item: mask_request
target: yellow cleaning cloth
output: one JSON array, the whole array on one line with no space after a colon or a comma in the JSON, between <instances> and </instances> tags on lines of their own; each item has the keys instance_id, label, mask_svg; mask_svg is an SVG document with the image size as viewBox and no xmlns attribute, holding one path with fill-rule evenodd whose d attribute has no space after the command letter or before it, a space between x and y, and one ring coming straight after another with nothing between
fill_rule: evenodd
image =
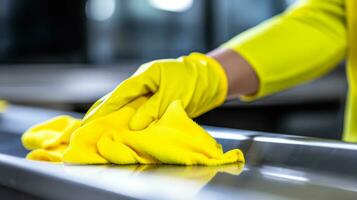
<instances>
[{"instance_id":1,"label":"yellow cleaning cloth","mask_svg":"<svg viewBox=\"0 0 357 200\"><path fill-rule=\"evenodd\" d=\"M60 116L33 127L24 133L22 140L23 144L27 149L32 150L27 156L27 159L36 160L82 164L102 164L106 163L125 164L157 164L164 163L169 164L192 165L218 165L239 162L244 162L244 157L242 153L238 148L224 153L220 145L202 128L187 116L183 108L181 101L175 101L171 103L162 117L145 129L140 131L133 131L128 128L129 120L139 106L143 104L147 99L145 98L139 98L119 110L108 115L92 121L81 126L81 121L67 116Z\"/></svg>"},{"instance_id":2,"label":"yellow cleaning cloth","mask_svg":"<svg viewBox=\"0 0 357 200\"><path fill-rule=\"evenodd\" d=\"M7 102L3 100L0 100L0 113L6 112L5 111L7 107Z\"/></svg>"}]
</instances>

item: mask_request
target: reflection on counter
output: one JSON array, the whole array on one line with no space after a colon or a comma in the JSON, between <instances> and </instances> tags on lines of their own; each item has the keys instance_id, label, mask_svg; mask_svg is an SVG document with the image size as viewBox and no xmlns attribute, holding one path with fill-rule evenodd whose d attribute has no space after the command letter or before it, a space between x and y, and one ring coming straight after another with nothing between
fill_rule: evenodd
<instances>
[{"instance_id":1,"label":"reflection on counter","mask_svg":"<svg viewBox=\"0 0 357 200\"><path fill-rule=\"evenodd\" d=\"M153 191L157 191L157 185L160 185L160 189L162 193L162 197L177 197L181 199L191 199L197 195L205 185L209 183L218 173L226 173L236 177L244 170L244 163L238 163L236 164L232 164L220 166L185 166L163 165L139 165L115 166L111 165L95 166L85 166L63 165L64 170L71 176L90 181L95 181L96 183L112 189L116 188L126 192L127 195L131 195L130 193L133 188L136 188L135 195L142 193L146 198L155 197L149 192L156 193Z\"/></svg>"}]
</instances>

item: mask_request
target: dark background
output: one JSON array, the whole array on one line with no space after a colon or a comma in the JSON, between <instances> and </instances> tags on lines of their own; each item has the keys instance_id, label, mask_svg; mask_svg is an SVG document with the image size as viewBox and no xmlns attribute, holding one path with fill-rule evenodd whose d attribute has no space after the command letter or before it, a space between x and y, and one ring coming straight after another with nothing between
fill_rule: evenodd
<instances>
[{"instance_id":1,"label":"dark background","mask_svg":"<svg viewBox=\"0 0 357 200\"><path fill-rule=\"evenodd\" d=\"M83 112L98 98L107 92L136 69L140 63L159 58L177 57L193 51L206 52L218 46L235 35L281 12L293 1L287 0L186 0L170 1L173 8L165 9L165 0L57 0L50 1L40 0L0 0L0 97L12 103L25 105ZM336 70L326 77L283 93L248 104L237 101L229 102L222 107L208 113L197 119L200 123L221 126L336 139L340 138L342 130L346 83L343 62ZM182 8L179 6L186 3L186 7Z\"/></svg>"},{"instance_id":2,"label":"dark background","mask_svg":"<svg viewBox=\"0 0 357 200\"><path fill-rule=\"evenodd\" d=\"M284 10L287 4L284 0L192 0L191 6L185 10L175 12L162 10L153 6L150 0L65 0L57 1L35 0L0 0L0 63L116 63L122 60L149 60L162 57L176 57L194 51L206 52L216 47L238 33ZM101 12L109 12L114 11L107 19L97 19ZM190 0L182 0L182 2L191 2Z\"/></svg>"}]
</instances>

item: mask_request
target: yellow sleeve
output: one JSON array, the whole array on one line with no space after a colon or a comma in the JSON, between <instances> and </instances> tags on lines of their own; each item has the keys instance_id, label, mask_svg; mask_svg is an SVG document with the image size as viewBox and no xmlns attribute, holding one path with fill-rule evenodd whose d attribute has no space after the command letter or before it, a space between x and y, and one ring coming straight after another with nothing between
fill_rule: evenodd
<instances>
[{"instance_id":1,"label":"yellow sleeve","mask_svg":"<svg viewBox=\"0 0 357 200\"><path fill-rule=\"evenodd\" d=\"M346 47L345 1L346 0L301 0L292 6L282 14L264 22L261 24L239 35L222 45L223 48L231 48L239 53L252 65L258 76L260 83L259 89L257 93L251 96L242 96L241 99L247 101L256 99L294 86L298 84L318 77L329 71L341 61L345 55Z\"/></svg>"}]
</instances>

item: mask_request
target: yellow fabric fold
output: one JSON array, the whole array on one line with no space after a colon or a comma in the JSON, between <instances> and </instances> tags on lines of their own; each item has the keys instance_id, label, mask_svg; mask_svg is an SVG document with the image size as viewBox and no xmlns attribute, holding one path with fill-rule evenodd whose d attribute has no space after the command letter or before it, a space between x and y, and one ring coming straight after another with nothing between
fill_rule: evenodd
<instances>
[{"instance_id":1,"label":"yellow fabric fold","mask_svg":"<svg viewBox=\"0 0 357 200\"><path fill-rule=\"evenodd\" d=\"M244 157L242 153L239 149L234 149L224 153L220 145L201 127L188 117L183 107L182 102L178 100L171 103L161 118L153 123L145 129L140 131L133 131L128 128L129 119L132 117L139 106L146 102L146 98L142 97L128 104L121 109L106 116L99 118L80 126L81 121L67 116L61 116L37 125L25 132L22 138L23 145L28 149L32 151L27 155L27 159L44 161L59 162L78 164L103 164L107 163L122 164L168 164L191 165L217 165L240 162L244 162Z\"/></svg>"}]
</instances>

